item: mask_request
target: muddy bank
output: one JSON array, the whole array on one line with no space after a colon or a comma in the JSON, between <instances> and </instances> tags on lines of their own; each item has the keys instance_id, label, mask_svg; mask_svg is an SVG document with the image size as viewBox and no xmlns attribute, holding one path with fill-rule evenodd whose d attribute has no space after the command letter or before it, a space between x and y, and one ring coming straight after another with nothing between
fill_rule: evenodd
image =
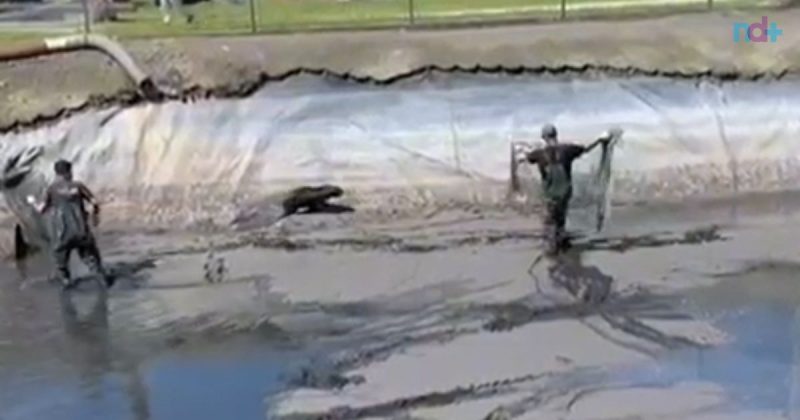
<instances>
[{"instance_id":1,"label":"muddy bank","mask_svg":"<svg viewBox=\"0 0 800 420\"><path fill-rule=\"evenodd\" d=\"M710 71L747 77L759 74L781 74L794 71L800 35L786 30L776 44L736 44L731 41L733 21L754 22L765 12L714 12L634 21L594 22L571 23L437 31L386 31L239 37L194 38L125 42L126 46L147 71L159 81L181 88L228 88L233 92L260 79L263 73L274 76L305 68L379 79L386 79L428 66L471 68L475 66L517 68L576 66L577 70L586 65L699 76ZM0 95L6 99L0 106L0 127L9 127L15 122L32 121L38 116L53 116L68 108L79 108L94 96L112 97L131 88L121 71L101 55L89 51L0 65ZM800 18L800 12L789 10L769 10L768 16L782 27L792 27Z\"/></svg>"}]
</instances>

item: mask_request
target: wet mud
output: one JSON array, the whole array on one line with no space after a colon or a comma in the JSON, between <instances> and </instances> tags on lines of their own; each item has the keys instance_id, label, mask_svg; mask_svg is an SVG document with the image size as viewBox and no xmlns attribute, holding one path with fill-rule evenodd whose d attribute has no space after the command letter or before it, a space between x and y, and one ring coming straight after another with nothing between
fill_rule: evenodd
<instances>
[{"instance_id":1,"label":"wet mud","mask_svg":"<svg viewBox=\"0 0 800 420\"><path fill-rule=\"evenodd\" d=\"M547 298L548 304L543 304L541 290L513 301L487 305L467 305L447 314L448 324L459 323L454 319L482 320L483 325L458 330L442 328L435 333L419 334L416 340L408 338L372 351L364 351L341 366L350 369L383 360L392 354L418 345L443 344L464 335L488 333L504 333L531 323L547 322L559 319L599 319L606 323L609 330L619 333L624 338L605 336L620 345L649 355L652 361L647 363L655 369L670 369L678 355L702 352L714 353L727 345L670 333L650 325L650 321L680 322L709 318L703 314L687 309L687 299L703 294L700 289L661 294L641 288L631 293L613 291L614 277L604 272L598 266L582 263L582 254L595 252L634 253L639 249L684 246L702 246L706 244L736 240L735 229L725 229L715 225L691 229L681 233L596 239L576 242L569 253L549 262L549 267L545 270L546 282L566 293L559 303ZM486 383L468 384L445 391L438 391L365 406L340 406L325 412L287 415L279 418L387 418L399 415L409 418L429 418L413 416L415 410L426 407L447 406L469 400L491 399L501 394L531 393L531 395L487 413L485 418L514 418L570 395L560 403L568 414L584 399L600 394L631 389L668 389L680 380L697 379L678 375L668 379L603 372L588 372L578 369L565 374L543 375L552 379L543 385L522 391L513 385L533 380L531 376L521 379L508 378ZM725 412L725 403L717 403L712 407L705 407L689 414L698 415L716 411ZM567 383L561 391L553 391L554 383ZM756 306L765 305L762 300L747 302ZM606 384L597 386L595 382L599 375ZM772 410L781 404L757 407ZM731 273L708 275L716 279ZM739 271L746 272L754 270L749 266ZM643 346L642 341L656 346ZM619 372L629 372L626 367Z\"/></svg>"},{"instance_id":2,"label":"wet mud","mask_svg":"<svg viewBox=\"0 0 800 420\"><path fill-rule=\"evenodd\" d=\"M186 241L169 232L155 233L132 248L133 238L105 238L117 284L106 294L85 280L75 292L61 295L35 263L22 273L5 266L0 291L0 383L3 420L62 415L84 419L90 412L107 418L162 419L188 416L199 419L233 415L238 418L333 419L364 418L463 418L458 407L472 407L470 419L514 418L536 414L580 419L587 408L599 403L615 419L611 402L629 393L658 392L675 401L676 417L723 412L727 398L736 398L741 409L768 415L791 409L787 372L794 362L791 330L799 297L793 285L799 264L782 241L792 239L790 217L781 212L782 219L738 224L698 216L678 226L650 219L620 227L620 212L608 236L575 227L571 249L557 258L544 258L529 274L527 268L538 254L540 236L525 217L493 214L451 222L446 219L310 233L238 232L227 243L214 238L212 260L224 261L225 275L211 282L207 276L209 243L181 246ZM428 371L425 385L404 385L402 370ZM750 363L760 366L728 376L721 373ZM447 372L436 357L453 359L455 370ZM292 216L309 223L331 215ZM685 397L701 388L710 401ZM159 250L149 249L149 241L174 244ZM783 385L764 373L782 371ZM760 390L751 384L755 376L766 381ZM503 353L518 351L527 357L517 360ZM642 416L656 409L641 403Z\"/></svg>"}]
</instances>

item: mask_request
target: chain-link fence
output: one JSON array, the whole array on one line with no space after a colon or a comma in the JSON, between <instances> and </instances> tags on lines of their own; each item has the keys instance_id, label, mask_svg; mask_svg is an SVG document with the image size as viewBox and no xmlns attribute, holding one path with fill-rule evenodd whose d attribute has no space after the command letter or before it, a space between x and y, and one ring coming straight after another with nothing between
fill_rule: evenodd
<instances>
[{"instance_id":1,"label":"chain-link fence","mask_svg":"<svg viewBox=\"0 0 800 420\"><path fill-rule=\"evenodd\" d=\"M713 9L739 9L779 5L769 0L77 0L55 2L12 0L17 2L4 3L0 0L0 39L10 39L16 34L38 35L87 31L122 37L150 37L192 35L214 35L314 30L321 29L416 27L465 24L485 24L521 21L552 21L598 17L620 17L649 15Z\"/></svg>"}]
</instances>

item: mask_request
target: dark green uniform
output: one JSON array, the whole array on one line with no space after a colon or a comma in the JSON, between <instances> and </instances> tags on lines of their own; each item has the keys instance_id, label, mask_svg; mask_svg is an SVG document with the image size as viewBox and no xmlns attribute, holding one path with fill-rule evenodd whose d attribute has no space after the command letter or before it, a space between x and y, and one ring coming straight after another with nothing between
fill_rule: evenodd
<instances>
[{"instance_id":1,"label":"dark green uniform","mask_svg":"<svg viewBox=\"0 0 800 420\"><path fill-rule=\"evenodd\" d=\"M52 239L53 255L61 280L66 286L71 284L71 278L69 268L69 258L72 251L77 251L80 257L92 272L105 281L106 277L103 269L100 255L93 235L90 228L88 214L83 203L93 198L91 192L80 182L58 179L47 189L46 204L48 209L50 225L50 235Z\"/></svg>"},{"instance_id":2,"label":"dark green uniform","mask_svg":"<svg viewBox=\"0 0 800 420\"><path fill-rule=\"evenodd\" d=\"M527 157L529 162L538 166L542 182L542 192L546 206L546 215L545 224L550 250L555 251L560 247L564 239L564 232L569 205L572 195L572 163L587 151L586 147L573 144L556 144L529 153Z\"/></svg>"}]
</instances>

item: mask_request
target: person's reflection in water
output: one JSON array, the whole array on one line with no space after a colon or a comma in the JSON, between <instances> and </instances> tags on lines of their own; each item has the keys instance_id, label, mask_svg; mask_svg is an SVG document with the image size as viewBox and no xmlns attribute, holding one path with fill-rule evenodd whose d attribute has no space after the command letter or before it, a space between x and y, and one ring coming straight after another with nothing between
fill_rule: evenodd
<instances>
[{"instance_id":1,"label":"person's reflection in water","mask_svg":"<svg viewBox=\"0 0 800 420\"><path fill-rule=\"evenodd\" d=\"M97 292L90 312L84 317L80 317L71 293L62 292L60 296L63 323L67 339L66 358L82 372L83 386L88 390L90 397L97 398L102 394L104 376L114 371L115 363L126 378L126 391L129 397L134 418L138 420L150 419L147 388L138 370L138 366L119 357L114 360L114 352L109 327L108 292L102 289Z\"/></svg>"},{"instance_id":2,"label":"person's reflection in water","mask_svg":"<svg viewBox=\"0 0 800 420\"><path fill-rule=\"evenodd\" d=\"M548 268L549 277L556 286L563 288L576 298L588 304L600 304L606 301L611 293L613 278L601 271L598 267L591 265L584 265L582 261L582 253L576 250L570 250L551 260L551 264Z\"/></svg>"},{"instance_id":3,"label":"person's reflection in water","mask_svg":"<svg viewBox=\"0 0 800 420\"><path fill-rule=\"evenodd\" d=\"M102 376L112 370L111 355L111 344L109 336L107 293L102 292L96 294L94 302L88 314L81 320L72 296L67 293L60 293L62 315L67 341L67 356L81 371L84 376L85 385L91 389L93 394L102 386Z\"/></svg>"}]
</instances>

